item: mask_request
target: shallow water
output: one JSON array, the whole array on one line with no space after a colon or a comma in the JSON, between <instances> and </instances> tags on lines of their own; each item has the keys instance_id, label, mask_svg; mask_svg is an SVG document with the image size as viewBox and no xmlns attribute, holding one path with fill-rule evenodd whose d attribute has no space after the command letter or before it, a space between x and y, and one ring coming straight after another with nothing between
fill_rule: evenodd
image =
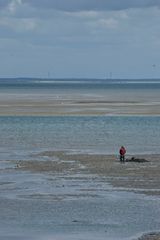
<instances>
[{"instance_id":1,"label":"shallow water","mask_svg":"<svg viewBox=\"0 0 160 240\"><path fill-rule=\"evenodd\" d=\"M159 143L160 141L160 117L156 117L124 116L115 116L111 117L107 116L100 116L98 117L0 117L0 148L1 154L0 159L2 160L19 159L23 157L23 159L30 157L31 153L38 152L42 152L46 150L61 150L75 152L102 153L109 154L118 154L119 145L125 145L127 149L127 154L153 154L160 153Z\"/></svg>"},{"instance_id":2,"label":"shallow water","mask_svg":"<svg viewBox=\"0 0 160 240\"><path fill-rule=\"evenodd\" d=\"M103 239L126 240L133 239L136 235L140 235L144 232L159 230L160 224L159 218L160 214L160 198L138 194L131 192L126 192L121 188L114 188L107 182L107 178L93 174L88 174L81 172L83 166L79 165L79 171L73 174L70 170L62 173L50 172L41 173L29 172L17 167L10 161L2 161L1 164L0 175L0 239L28 239L38 239L47 240L54 239L65 240L74 239L79 240L92 239L105 240Z\"/></svg>"},{"instance_id":3,"label":"shallow water","mask_svg":"<svg viewBox=\"0 0 160 240\"><path fill-rule=\"evenodd\" d=\"M51 174L53 173L40 174L25 172L17 170L11 167L1 170L0 179L0 239L60 239L64 240L73 239L123 239L131 239L136 235L145 232L158 230L160 226L159 215L160 217L160 199L155 197L146 196L142 194L141 195L129 192L121 191L108 185L106 180L96 175L71 174Z\"/></svg>"}]
</instances>

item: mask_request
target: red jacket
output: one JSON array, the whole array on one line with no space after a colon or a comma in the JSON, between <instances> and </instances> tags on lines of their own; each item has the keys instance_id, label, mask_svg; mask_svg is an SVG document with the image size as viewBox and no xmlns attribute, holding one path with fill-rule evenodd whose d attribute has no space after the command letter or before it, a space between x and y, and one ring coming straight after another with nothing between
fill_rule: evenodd
<instances>
[{"instance_id":1,"label":"red jacket","mask_svg":"<svg viewBox=\"0 0 160 240\"><path fill-rule=\"evenodd\" d=\"M127 150L123 147L121 147L119 151L120 155L125 155L126 151Z\"/></svg>"}]
</instances>

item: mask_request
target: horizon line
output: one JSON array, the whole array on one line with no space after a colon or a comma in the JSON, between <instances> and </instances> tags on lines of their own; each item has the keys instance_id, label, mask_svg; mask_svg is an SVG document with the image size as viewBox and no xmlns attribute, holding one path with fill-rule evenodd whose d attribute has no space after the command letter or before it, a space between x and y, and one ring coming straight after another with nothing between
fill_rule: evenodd
<instances>
[{"instance_id":1,"label":"horizon line","mask_svg":"<svg viewBox=\"0 0 160 240\"><path fill-rule=\"evenodd\" d=\"M99 78L95 77L97 78L89 77L57 77L53 78L43 77L0 77L0 80L13 80L11 79L16 80L46 80L46 81L48 80L52 81L52 80L56 81L61 80L71 80L69 81L74 80L93 80L112 81L119 80L123 81L128 80L130 81L135 80L133 81L138 80L136 81L141 80L149 80L160 81L160 77L152 78L148 77L150 78Z\"/></svg>"}]
</instances>

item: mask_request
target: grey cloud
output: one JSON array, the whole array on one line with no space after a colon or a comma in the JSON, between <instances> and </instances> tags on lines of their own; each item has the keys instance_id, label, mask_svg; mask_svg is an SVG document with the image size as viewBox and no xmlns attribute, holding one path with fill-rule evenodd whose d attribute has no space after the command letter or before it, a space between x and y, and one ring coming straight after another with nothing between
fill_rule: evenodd
<instances>
[{"instance_id":1,"label":"grey cloud","mask_svg":"<svg viewBox=\"0 0 160 240\"><path fill-rule=\"evenodd\" d=\"M6 7L10 2L10 0L0 0L0 8Z\"/></svg>"},{"instance_id":2,"label":"grey cloud","mask_svg":"<svg viewBox=\"0 0 160 240\"><path fill-rule=\"evenodd\" d=\"M160 7L160 0L37 0L23 0L23 2L28 4L34 7L45 8L51 8L63 11L78 11L93 10L100 11L105 10L103 11L116 10L120 10L132 8L142 8L156 6Z\"/></svg>"}]
</instances>

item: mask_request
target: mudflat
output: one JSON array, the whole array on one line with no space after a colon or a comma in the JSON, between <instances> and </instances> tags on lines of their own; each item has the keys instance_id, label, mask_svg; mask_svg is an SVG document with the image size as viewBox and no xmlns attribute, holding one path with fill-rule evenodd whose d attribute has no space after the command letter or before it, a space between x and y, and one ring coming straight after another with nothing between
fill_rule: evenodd
<instances>
[{"instance_id":1,"label":"mudflat","mask_svg":"<svg viewBox=\"0 0 160 240\"><path fill-rule=\"evenodd\" d=\"M18 161L16 169L18 171L29 171L37 173L46 173L50 172L55 173L65 173L73 175L75 173L83 173L84 178L89 174L95 174L103 178L103 181L105 181L113 186L113 188L124 191L131 191L137 193L151 195L160 196L160 174L159 176L160 168L160 155L137 155L133 157L142 158L148 161L144 162L128 162L120 163L118 156L112 155L90 154L73 154L65 152L59 151L45 151L33 156L35 159L34 161ZM160 233L150 233L139 238L138 240L160 240ZM38 157L49 157L50 160L40 161L36 159L36 155ZM133 156L126 156L130 158Z\"/></svg>"},{"instance_id":2,"label":"mudflat","mask_svg":"<svg viewBox=\"0 0 160 240\"><path fill-rule=\"evenodd\" d=\"M160 155L146 155L136 156L147 160L147 162L130 162L120 163L118 156L113 155L89 154L72 154L64 152L51 151L47 151L39 154L36 156L45 156L50 158L50 160L40 161L35 160L33 161L20 161L17 166L17 170L27 170L37 172L56 172L61 173L65 172L78 173L89 174L87 173L96 174L101 176L114 187L124 190L129 191L133 191L139 193L144 193L150 195L160 195L160 174L159 176L160 168ZM54 160L52 162L52 156Z\"/></svg>"},{"instance_id":3,"label":"mudflat","mask_svg":"<svg viewBox=\"0 0 160 240\"><path fill-rule=\"evenodd\" d=\"M137 157L147 160L146 162L130 162L120 163L118 156L113 155L109 155L81 154L73 154L65 152L59 151L45 151L34 155L35 160L15 162L17 171L29 171L37 173L49 173L49 172L57 174L58 173L65 174L65 173L73 175L75 173L80 173L84 178L89 174L95 174L103 178L103 181L105 181L113 186L113 188L124 191L133 191L139 193L150 195L160 196L160 174L159 176L160 169L160 155L149 155L133 156L139 158ZM160 240L160 233L149 233L151 234L141 236L138 240ZM47 157L50 159L44 161L36 160L36 157ZM126 156L131 158L132 156ZM86 195L89 190L86 191Z\"/></svg>"}]
</instances>

